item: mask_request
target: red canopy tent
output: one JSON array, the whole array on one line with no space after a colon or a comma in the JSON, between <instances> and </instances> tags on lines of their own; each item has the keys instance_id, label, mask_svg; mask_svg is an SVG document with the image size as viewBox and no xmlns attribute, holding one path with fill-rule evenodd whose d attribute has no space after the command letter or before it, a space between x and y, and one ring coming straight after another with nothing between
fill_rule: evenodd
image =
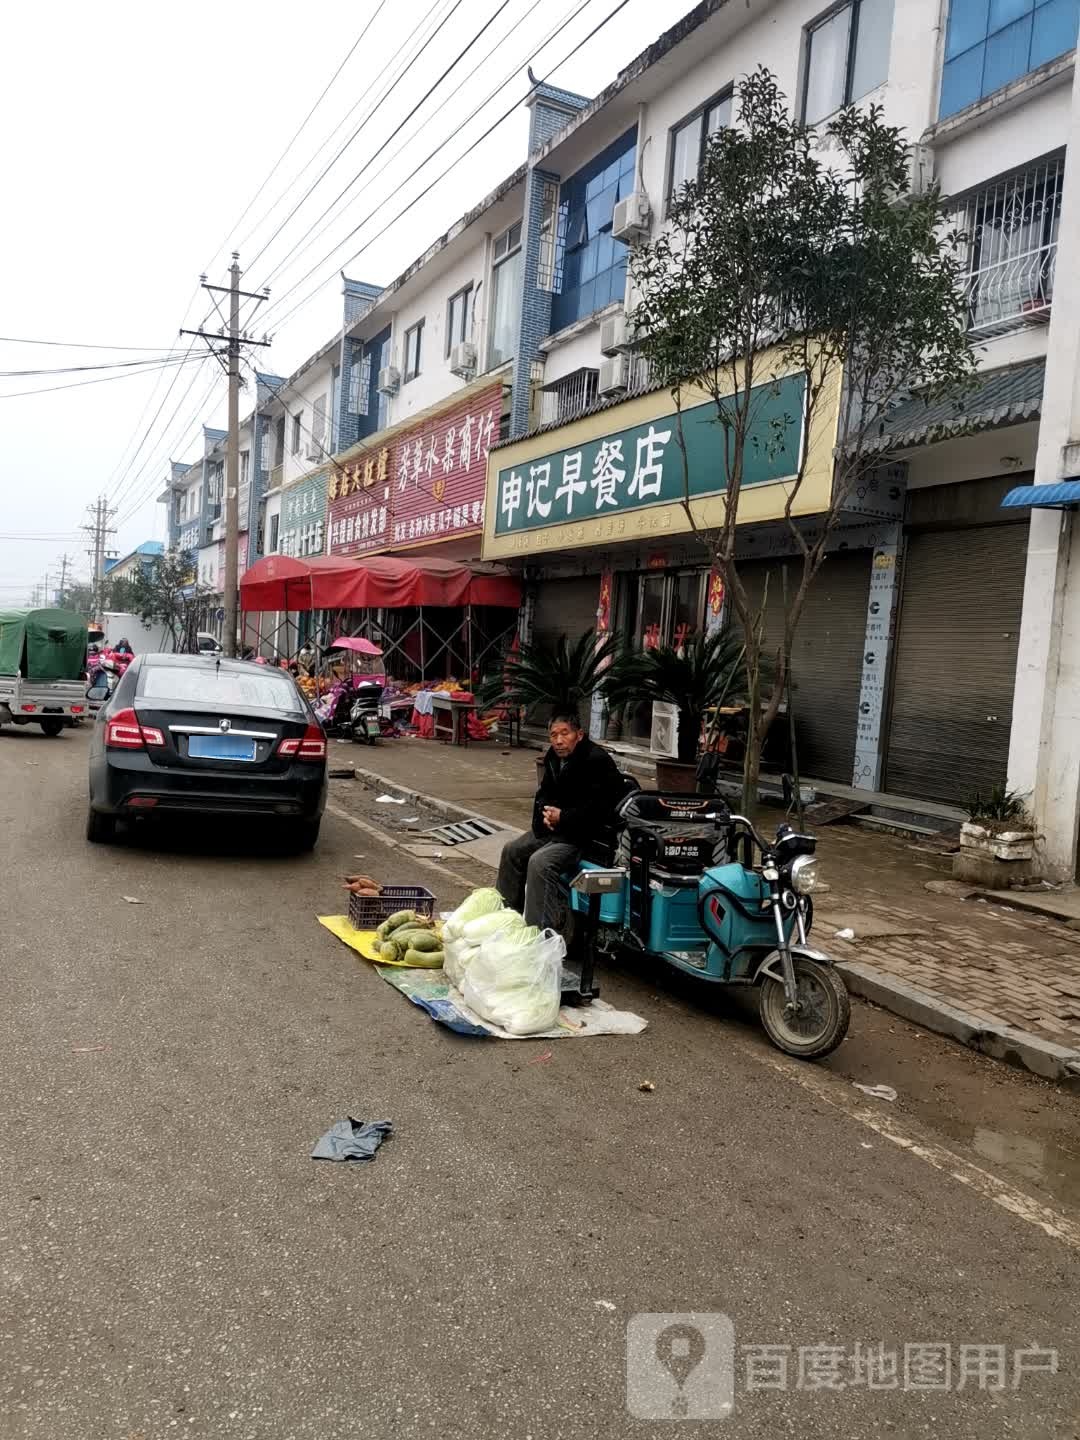
<instances>
[{"instance_id":1,"label":"red canopy tent","mask_svg":"<svg viewBox=\"0 0 1080 1440\"><path fill-rule=\"evenodd\" d=\"M519 581L495 567L479 570L463 563L427 557L403 558L380 555L361 558L326 556L299 558L270 555L257 562L240 579L240 607L242 611L394 609L416 606L451 607L478 605L518 609L521 595Z\"/></svg>"},{"instance_id":2,"label":"red canopy tent","mask_svg":"<svg viewBox=\"0 0 1080 1440\"><path fill-rule=\"evenodd\" d=\"M403 558L380 555L359 558L328 556L297 558L271 554L260 560L240 578L240 610L246 615L323 611L327 636L352 632L376 640L388 657L394 652L425 679L438 661L458 673L472 671L497 644L503 643L509 626L500 626L498 637L482 634L473 608L518 609L521 598L520 583L503 569L428 557ZM462 609L461 624L447 617L435 625L424 610ZM404 616L391 623L385 611L416 610L415 618ZM465 648L457 650L454 636L461 631ZM355 620L349 625L343 612L352 612ZM288 652L289 626L287 618L284 627ZM280 626L274 630L274 649Z\"/></svg>"}]
</instances>

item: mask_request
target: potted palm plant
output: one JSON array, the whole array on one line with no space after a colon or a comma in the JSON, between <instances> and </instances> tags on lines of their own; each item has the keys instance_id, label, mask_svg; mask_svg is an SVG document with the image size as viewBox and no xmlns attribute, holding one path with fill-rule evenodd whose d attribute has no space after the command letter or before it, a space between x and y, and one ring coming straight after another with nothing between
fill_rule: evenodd
<instances>
[{"instance_id":1,"label":"potted palm plant","mask_svg":"<svg viewBox=\"0 0 1080 1440\"><path fill-rule=\"evenodd\" d=\"M600 691L603 675L616 654L616 641L610 636L599 639L593 629L588 629L572 643L566 636L560 636L554 644L519 643L518 648L509 652L498 668L485 674L475 692L479 710L507 707L524 710L545 724L556 713L568 711L577 713L587 728L592 696Z\"/></svg>"},{"instance_id":2,"label":"potted palm plant","mask_svg":"<svg viewBox=\"0 0 1080 1440\"><path fill-rule=\"evenodd\" d=\"M696 788L696 761L703 722L709 710L735 698L742 674L743 642L733 630L695 637L678 650L665 646L642 651L623 650L616 656L602 681L603 696L611 710L643 699L674 704L678 713L677 760L657 759L656 767L658 789L691 792Z\"/></svg>"}]
</instances>

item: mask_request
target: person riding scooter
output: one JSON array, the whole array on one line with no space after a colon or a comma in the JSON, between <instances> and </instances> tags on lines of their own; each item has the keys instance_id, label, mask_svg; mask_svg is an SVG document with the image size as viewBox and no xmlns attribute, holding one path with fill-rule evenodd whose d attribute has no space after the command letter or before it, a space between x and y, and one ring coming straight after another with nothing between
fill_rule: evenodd
<instances>
[{"instance_id":1,"label":"person riding scooter","mask_svg":"<svg viewBox=\"0 0 1080 1440\"><path fill-rule=\"evenodd\" d=\"M606 832L611 823L613 811L624 786L614 758L585 735L577 714L562 710L554 715L549 724L550 748L545 755L542 780L534 801L532 830L507 843L502 852L496 886L508 906L522 912L527 924L541 926L545 923L545 902L549 885L579 862L583 847Z\"/></svg>"}]
</instances>

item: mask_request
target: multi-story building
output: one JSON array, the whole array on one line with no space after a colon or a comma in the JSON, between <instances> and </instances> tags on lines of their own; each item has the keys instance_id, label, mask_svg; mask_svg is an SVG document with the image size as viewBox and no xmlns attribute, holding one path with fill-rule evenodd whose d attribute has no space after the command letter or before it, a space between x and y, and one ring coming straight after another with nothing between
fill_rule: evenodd
<instances>
[{"instance_id":1,"label":"multi-story building","mask_svg":"<svg viewBox=\"0 0 1080 1440\"><path fill-rule=\"evenodd\" d=\"M145 574L150 571L165 549L162 541L153 540L144 542L124 556L114 559L107 558L105 564L105 573L111 579L134 579L141 572Z\"/></svg>"},{"instance_id":2,"label":"multi-story building","mask_svg":"<svg viewBox=\"0 0 1080 1440\"><path fill-rule=\"evenodd\" d=\"M622 322L633 303L627 280L628 247L659 232L673 189L697 172L708 134L731 122L735 81L760 64L772 70L800 119L817 125L846 104L877 103L911 141L916 184L935 176L968 239L965 280L972 336L979 348L979 380L962 402L929 407L917 397L892 415L878 479L848 503L800 624L792 662L801 771L823 782L954 805L1005 781L1031 796L1056 870L1073 870L1080 799L1080 675L1068 649L1080 631L1071 515L1038 508L1040 482L1080 475L1080 415L1073 415L1080 268L1058 264L1058 248L1076 245L1069 207L1080 217L1080 148L1067 149L1080 109L1073 96L1078 0L703 0L592 99L541 85L533 91L527 159L386 288L347 297L343 330L278 392L264 548L271 545L273 507L316 466L326 486L324 548L341 556L404 551L504 561L527 579L523 629L546 638L600 624L638 645L676 643L720 619L709 563L679 507L655 492L633 495L627 474L596 486L592 468L604 440L633 443L638 426L662 433L672 398L649 387ZM751 595L768 596L767 639L778 635L778 570L792 550L781 516L783 474L762 473L743 512L738 559ZM646 705L628 717L624 742L649 747L652 717ZM304 436L325 426L337 454L328 467ZM830 483L831 455L821 455L818 511ZM541 489L569 460L572 484Z\"/></svg>"},{"instance_id":3,"label":"multi-story building","mask_svg":"<svg viewBox=\"0 0 1080 1440\"><path fill-rule=\"evenodd\" d=\"M1034 566L1042 563L1042 623L1024 618L1024 633L1045 650L1050 632L1051 588L1025 505L1003 507L1005 496L1032 478L1047 363L1074 367L1051 343L1070 116L1077 4L851 0L824 8L812 0L735 4L705 0L529 157L528 194L541 199L525 216L524 305L539 310L543 335L533 349L524 337L519 360L541 384L528 429L492 455L484 555L521 565L533 582L535 632L576 633L598 618L620 631L628 641L673 644L707 623L710 569L679 505L632 498L629 471L613 491L552 489L541 505L528 477L556 473L567 456L588 474L605 439L631 445L636 426L662 432L674 406L668 394L646 391L621 320L633 299L618 279L625 272L626 246L663 226L672 188L696 172L707 134L730 121L734 81L759 63L774 71L797 114L810 124L825 120L843 104L877 102L918 148L912 153L920 175L935 174L967 235L967 292L979 381L960 408L955 401L928 409L921 398L893 415L887 445L889 464L866 495L851 499L798 629L793 691L801 763L804 774L874 792L958 804L1010 776L1029 793L1038 717L1023 711L1050 702L1017 690L1017 661L1023 674L1022 612L1031 604ZM743 577L752 594L779 597L778 568L790 550L780 484L755 487L738 548ZM629 717L629 739L647 744L651 725L645 705ZM558 188L554 265L547 260L553 203L533 175ZM770 600L766 636L777 639L780 617ZM514 400L516 421L526 411L522 394Z\"/></svg>"}]
</instances>

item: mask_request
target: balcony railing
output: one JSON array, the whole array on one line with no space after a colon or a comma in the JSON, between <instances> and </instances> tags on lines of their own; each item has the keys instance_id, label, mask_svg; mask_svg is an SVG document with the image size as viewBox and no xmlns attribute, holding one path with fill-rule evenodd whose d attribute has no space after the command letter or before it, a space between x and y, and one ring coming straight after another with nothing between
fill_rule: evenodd
<instances>
[{"instance_id":1,"label":"balcony railing","mask_svg":"<svg viewBox=\"0 0 1080 1440\"><path fill-rule=\"evenodd\" d=\"M622 394L635 394L648 385L648 368L642 356L631 353L604 362L604 369L582 368L544 386L541 391L538 424L543 426L567 423L601 401L615 399ZM601 391L601 383L610 388Z\"/></svg>"},{"instance_id":2,"label":"balcony railing","mask_svg":"<svg viewBox=\"0 0 1080 1440\"><path fill-rule=\"evenodd\" d=\"M1052 299L1060 219L1064 160L1059 156L998 182L972 195L951 217L967 238L967 269L965 287L971 331L989 337L1048 320Z\"/></svg>"}]
</instances>

